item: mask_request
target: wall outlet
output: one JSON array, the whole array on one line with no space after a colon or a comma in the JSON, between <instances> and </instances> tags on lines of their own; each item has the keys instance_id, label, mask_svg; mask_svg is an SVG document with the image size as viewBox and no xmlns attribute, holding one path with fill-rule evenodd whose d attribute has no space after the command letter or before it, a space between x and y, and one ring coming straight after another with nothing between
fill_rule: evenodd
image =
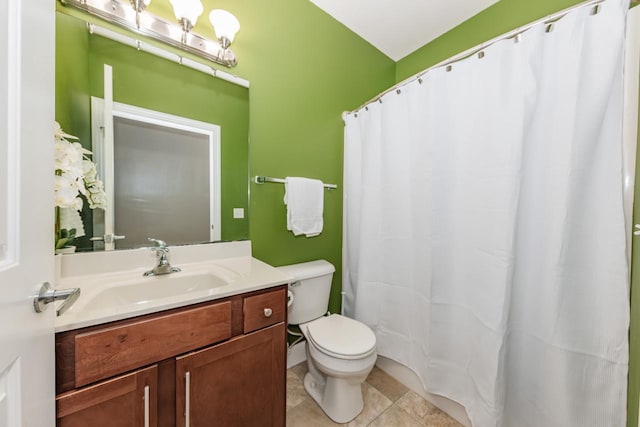
<instances>
[{"instance_id":1,"label":"wall outlet","mask_svg":"<svg viewBox=\"0 0 640 427\"><path fill-rule=\"evenodd\" d=\"M233 218L236 219L242 219L245 217L244 212L244 208L233 208Z\"/></svg>"}]
</instances>

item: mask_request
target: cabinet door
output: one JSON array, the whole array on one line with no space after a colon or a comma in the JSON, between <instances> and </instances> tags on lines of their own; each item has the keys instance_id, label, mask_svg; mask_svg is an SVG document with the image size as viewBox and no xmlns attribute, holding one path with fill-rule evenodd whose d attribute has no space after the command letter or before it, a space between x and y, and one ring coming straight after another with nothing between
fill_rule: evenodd
<instances>
[{"instance_id":1,"label":"cabinet door","mask_svg":"<svg viewBox=\"0 0 640 427\"><path fill-rule=\"evenodd\" d=\"M253 333L240 336L226 342L176 359L176 423L178 427L282 427L285 423L285 401L286 363L285 326L283 322Z\"/></svg>"},{"instance_id":2,"label":"cabinet door","mask_svg":"<svg viewBox=\"0 0 640 427\"><path fill-rule=\"evenodd\" d=\"M93 385L71 391L58 395L56 399L57 427L64 427L130 427L155 427L157 423L157 365L97 383Z\"/></svg>"}]
</instances>

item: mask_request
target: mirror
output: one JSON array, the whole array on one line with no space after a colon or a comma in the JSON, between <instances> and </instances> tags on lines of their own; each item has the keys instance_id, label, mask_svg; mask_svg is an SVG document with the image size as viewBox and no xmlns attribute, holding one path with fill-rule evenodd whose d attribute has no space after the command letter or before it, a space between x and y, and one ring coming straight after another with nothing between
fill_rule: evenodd
<instances>
[{"instance_id":1,"label":"mirror","mask_svg":"<svg viewBox=\"0 0 640 427\"><path fill-rule=\"evenodd\" d=\"M92 99L104 97L104 64L111 65L113 74L113 105L124 105L218 127L220 153L219 182L219 239L213 232L207 240L222 241L248 239L248 188L249 182L248 159L249 89L219 79L99 36L89 34L85 21L58 11L56 21L56 119L67 133L77 136L84 147L92 151L92 141L104 131L91 125ZM172 221L161 222L151 209L140 209L137 214L133 225L158 224L158 231L149 237L164 239L170 245L200 243L194 235L181 235ZM85 204L81 215L86 235L75 240L77 251L86 251L105 247L100 243L91 242L88 238L103 236L105 229L99 226L105 215L100 209L92 210ZM192 195L194 199L201 197L193 193L203 191L201 179L192 174L174 194ZM139 236L129 243L126 239L117 242L116 249L137 247L141 245ZM126 218L118 218L121 206L115 206L114 235L122 234L116 225ZM139 171L150 167L128 157L129 167ZM98 164L98 171L103 170L101 155L96 152L93 158ZM123 187L116 182L114 200L118 200ZM175 209L186 209L180 201L176 200ZM157 155L155 148L147 146L150 155ZM233 218L241 212L245 212L243 218ZM172 178L171 185L176 186L178 180ZM138 231L143 234L152 232L146 229ZM115 171L119 170L120 163L113 166ZM132 216L131 211L120 215ZM185 159L190 155L184 151Z\"/></svg>"},{"instance_id":2,"label":"mirror","mask_svg":"<svg viewBox=\"0 0 640 427\"><path fill-rule=\"evenodd\" d=\"M105 187L113 189L113 193L106 196L113 201L108 202L103 210L93 211L94 247L108 250L149 246L148 236L163 235L163 240L190 244L221 240L221 218L220 127L212 124L119 103L113 103L110 110L106 112L103 99L92 97L92 151ZM109 135L98 130L105 128L104 114L108 114L112 123L113 133ZM117 239L101 238L94 236L117 236Z\"/></svg>"}]
</instances>

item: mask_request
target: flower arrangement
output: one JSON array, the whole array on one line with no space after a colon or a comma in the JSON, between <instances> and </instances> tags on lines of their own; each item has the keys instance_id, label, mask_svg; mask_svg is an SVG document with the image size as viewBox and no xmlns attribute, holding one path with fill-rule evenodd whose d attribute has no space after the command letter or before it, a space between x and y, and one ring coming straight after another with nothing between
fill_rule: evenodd
<instances>
[{"instance_id":1,"label":"flower arrangement","mask_svg":"<svg viewBox=\"0 0 640 427\"><path fill-rule=\"evenodd\" d=\"M77 212L82 210L84 203L83 199L87 200L90 209L104 209L106 205L106 196L103 183L98 177L96 166L88 156L92 154L89 150L84 149L76 137L65 133L57 122L55 122L54 141L54 162L55 168L54 201L56 209L56 249L69 245L75 237L79 237L85 233L79 234L75 228L65 229L60 229L60 209L70 209L78 216Z\"/></svg>"}]
</instances>

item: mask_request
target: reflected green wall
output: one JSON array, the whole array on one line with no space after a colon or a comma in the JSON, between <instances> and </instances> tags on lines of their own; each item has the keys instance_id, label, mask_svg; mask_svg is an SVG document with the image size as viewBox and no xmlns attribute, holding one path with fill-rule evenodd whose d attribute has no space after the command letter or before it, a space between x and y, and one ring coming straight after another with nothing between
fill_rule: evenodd
<instances>
[{"instance_id":1,"label":"reflected green wall","mask_svg":"<svg viewBox=\"0 0 640 427\"><path fill-rule=\"evenodd\" d=\"M99 36L89 36L84 21L58 13L56 25L57 36L56 77L57 84L56 103L56 117L66 131L79 137L86 145L90 145L90 96L103 97L103 63L113 67L113 97L115 101L215 124L221 126L221 206L222 240L236 240L249 238L248 217L237 219L232 218L232 208L249 208L247 187L248 169L249 95L248 89L212 77ZM80 241L80 247L91 247L90 242L85 238ZM84 223L90 236L91 220L87 218Z\"/></svg>"}]
</instances>

